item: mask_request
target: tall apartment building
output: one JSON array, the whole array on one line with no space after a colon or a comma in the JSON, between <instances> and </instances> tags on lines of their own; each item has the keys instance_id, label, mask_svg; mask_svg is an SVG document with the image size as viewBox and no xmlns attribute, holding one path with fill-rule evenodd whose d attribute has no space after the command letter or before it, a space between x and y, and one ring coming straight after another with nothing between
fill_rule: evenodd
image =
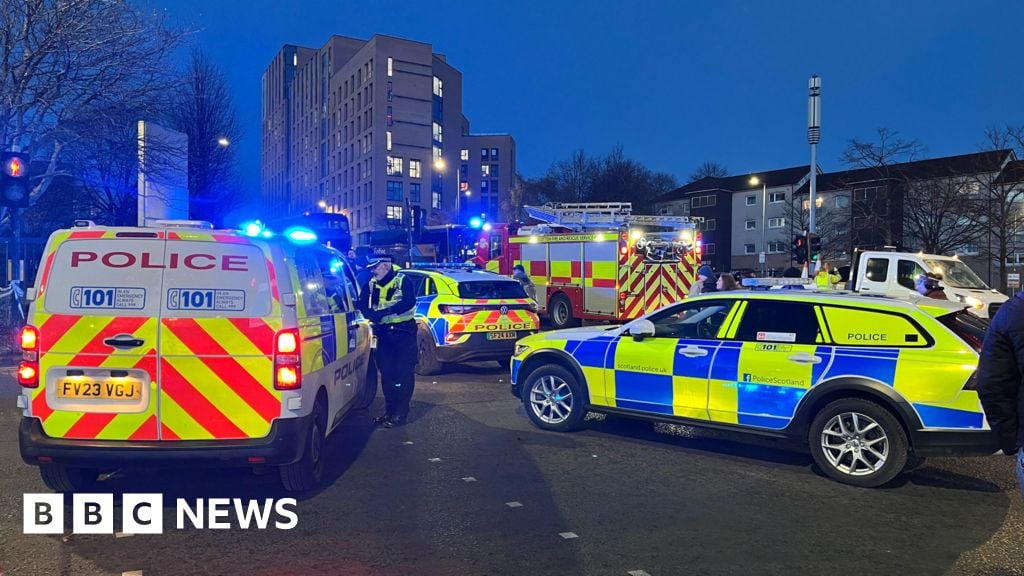
<instances>
[{"instance_id":1,"label":"tall apartment building","mask_svg":"<svg viewBox=\"0 0 1024 576\"><path fill-rule=\"evenodd\" d=\"M442 55L434 53L430 44L378 35L368 40L334 36L319 49L285 45L274 58L263 75L262 162L262 193L266 209L276 217L320 210L347 214L357 244L369 244L373 232L403 227L408 224L407 206L424 208L428 223L461 222L467 214L490 213L500 194L506 194L515 181L515 144L510 136L472 136L462 110L462 76Z\"/></svg>"}]
</instances>

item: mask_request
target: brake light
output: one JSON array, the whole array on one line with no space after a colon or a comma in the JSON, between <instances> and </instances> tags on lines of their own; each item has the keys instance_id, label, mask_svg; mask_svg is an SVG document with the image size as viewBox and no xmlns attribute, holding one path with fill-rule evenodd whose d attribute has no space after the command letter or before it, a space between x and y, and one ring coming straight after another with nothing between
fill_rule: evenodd
<instances>
[{"instance_id":1,"label":"brake light","mask_svg":"<svg viewBox=\"0 0 1024 576\"><path fill-rule=\"evenodd\" d=\"M274 364L274 388L280 390L293 390L301 387L301 366L300 337L297 329L286 329L277 333L275 337Z\"/></svg>"},{"instance_id":2,"label":"brake light","mask_svg":"<svg viewBox=\"0 0 1024 576\"><path fill-rule=\"evenodd\" d=\"M37 351L38 343L38 330L33 326L25 326L22 330L20 336L21 347L23 351L29 351L33 352Z\"/></svg>"},{"instance_id":3,"label":"brake light","mask_svg":"<svg viewBox=\"0 0 1024 576\"><path fill-rule=\"evenodd\" d=\"M18 382L21 386L31 388L39 387L39 335L38 330L35 326L26 325L21 331L19 340L23 353L23 361L20 363L18 371Z\"/></svg>"},{"instance_id":4,"label":"brake light","mask_svg":"<svg viewBox=\"0 0 1024 576\"><path fill-rule=\"evenodd\" d=\"M624 302L627 298L629 292L623 291L619 293L619 298L620 302Z\"/></svg>"}]
</instances>

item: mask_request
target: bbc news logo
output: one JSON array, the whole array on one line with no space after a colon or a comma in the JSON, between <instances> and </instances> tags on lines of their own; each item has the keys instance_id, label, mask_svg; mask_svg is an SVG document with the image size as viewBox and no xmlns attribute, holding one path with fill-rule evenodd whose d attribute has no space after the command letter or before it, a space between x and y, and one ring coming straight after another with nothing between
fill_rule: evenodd
<instances>
[{"instance_id":1,"label":"bbc news logo","mask_svg":"<svg viewBox=\"0 0 1024 576\"><path fill-rule=\"evenodd\" d=\"M265 530L271 527L281 530L289 530L297 527L296 500L292 498L252 500L222 498L196 499L193 503L180 498L175 501L175 526L176 530L195 529L227 530L232 528ZM23 534L63 534L65 525L65 512L70 512L73 534L114 534L116 512L113 494L91 494L74 494L70 511L65 511L65 500L63 494L24 494L23 507ZM125 493L121 497L120 532L126 534L162 534L164 530L164 514L163 495L158 493Z\"/></svg>"}]
</instances>

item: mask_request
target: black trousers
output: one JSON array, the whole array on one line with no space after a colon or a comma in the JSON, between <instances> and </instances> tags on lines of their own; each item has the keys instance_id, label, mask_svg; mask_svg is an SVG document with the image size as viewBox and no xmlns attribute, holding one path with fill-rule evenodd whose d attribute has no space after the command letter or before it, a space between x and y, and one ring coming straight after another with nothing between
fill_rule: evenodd
<instances>
[{"instance_id":1,"label":"black trousers","mask_svg":"<svg viewBox=\"0 0 1024 576\"><path fill-rule=\"evenodd\" d=\"M414 368L417 361L416 324L414 320L397 324L383 324L375 326L375 333L377 337L376 362L381 374L381 386L385 398L386 416L399 419L407 419L415 384Z\"/></svg>"}]
</instances>

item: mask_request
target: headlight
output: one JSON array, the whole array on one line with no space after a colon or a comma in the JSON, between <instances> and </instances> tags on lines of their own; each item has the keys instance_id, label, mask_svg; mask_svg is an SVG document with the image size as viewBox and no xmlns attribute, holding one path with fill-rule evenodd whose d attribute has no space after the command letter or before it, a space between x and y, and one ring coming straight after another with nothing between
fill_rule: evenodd
<instances>
[{"instance_id":1,"label":"headlight","mask_svg":"<svg viewBox=\"0 0 1024 576\"><path fill-rule=\"evenodd\" d=\"M531 348L527 345L517 344L514 351L514 356L519 356L523 354Z\"/></svg>"},{"instance_id":2,"label":"headlight","mask_svg":"<svg viewBox=\"0 0 1024 576\"><path fill-rule=\"evenodd\" d=\"M972 296L969 296L963 301L968 305L976 309L984 309L984 302Z\"/></svg>"}]
</instances>

